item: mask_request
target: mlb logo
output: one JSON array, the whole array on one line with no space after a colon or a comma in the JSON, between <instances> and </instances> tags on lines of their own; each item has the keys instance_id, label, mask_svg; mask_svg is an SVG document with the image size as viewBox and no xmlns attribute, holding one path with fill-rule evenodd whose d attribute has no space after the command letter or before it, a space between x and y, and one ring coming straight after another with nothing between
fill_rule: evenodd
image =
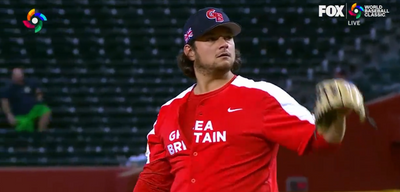
<instances>
[{"instance_id":1,"label":"mlb logo","mask_svg":"<svg viewBox=\"0 0 400 192\"><path fill-rule=\"evenodd\" d=\"M193 37L193 33L191 28L187 29L189 30L184 34L184 37L185 43L189 43L187 42Z\"/></svg>"}]
</instances>

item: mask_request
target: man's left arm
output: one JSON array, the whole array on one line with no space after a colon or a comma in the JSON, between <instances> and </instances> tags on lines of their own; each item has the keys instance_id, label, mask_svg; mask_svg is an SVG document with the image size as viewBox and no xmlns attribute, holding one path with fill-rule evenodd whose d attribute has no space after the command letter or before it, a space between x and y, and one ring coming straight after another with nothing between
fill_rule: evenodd
<instances>
[{"instance_id":1,"label":"man's left arm","mask_svg":"<svg viewBox=\"0 0 400 192\"><path fill-rule=\"evenodd\" d=\"M300 155L315 150L319 149L336 148L342 142L346 129L346 117L351 111L355 111L359 116L362 122L366 117L363 98L361 94L355 85L340 79L332 79L323 81L317 85L317 97L315 109L315 116L282 89L272 84L266 84L265 90L268 90L269 95L264 100L265 111L263 126L265 135L268 139L288 148L296 151Z\"/></svg>"},{"instance_id":2,"label":"man's left arm","mask_svg":"<svg viewBox=\"0 0 400 192\"><path fill-rule=\"evenodd\" d=\"M333 125L331 126L341 126L344 128L334 129L325 129L328 130L343 130L341 131L318 132L316 127L314 115L306 108L298 103L297 101L286 92L280 88L272 84L266 83L264 89L268 91L268 95L264 98L263 105L264 110L263 119L263 133L267 139L296 152L300 155L314 150L321 149L336 148L343 138L344 132L345 131L344 122Z\"/></svg>"},{"instance_id":3,"label":"man's left arm","mask_svg":"<svg viewBox=\"0 0 400 192\"><path fill-rule=\"evenodd\" d=\"M42 100L43 102L43 95L42 86L40 82L36 79L32 80L33 82L32 81L35 91L35 93L37 101L41 102Z\"/></svg>"},{"instance_id":4,"label":"man's left arm","mask_svg":"<svg viewBox=\"0 0 400 192\"><path fill-rule=\"evenodd\" d=\"M42 100L43 102L43 93L41 89L40 88L36 88L36 96L37 100L41 102Z\"/></svg>"}]
</instances>

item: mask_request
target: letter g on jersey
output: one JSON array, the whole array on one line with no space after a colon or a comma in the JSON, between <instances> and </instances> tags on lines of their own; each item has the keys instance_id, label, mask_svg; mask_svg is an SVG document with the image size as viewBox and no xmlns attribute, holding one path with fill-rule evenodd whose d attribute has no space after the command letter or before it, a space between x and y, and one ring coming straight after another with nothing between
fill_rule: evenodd
<instances>
[{"instance_id":1,"label":"letter g on jersey","mask_svg":"<svg viewBox=\"0 0 400 192\"><path fill-rule=\"evenodd\" d=\"M323 17L324 13L325 14L329 17L345 17L344 12L343 14L343 10L345 6L346 5L319 5L319 17Z\"/></svg>"}]
</instances>

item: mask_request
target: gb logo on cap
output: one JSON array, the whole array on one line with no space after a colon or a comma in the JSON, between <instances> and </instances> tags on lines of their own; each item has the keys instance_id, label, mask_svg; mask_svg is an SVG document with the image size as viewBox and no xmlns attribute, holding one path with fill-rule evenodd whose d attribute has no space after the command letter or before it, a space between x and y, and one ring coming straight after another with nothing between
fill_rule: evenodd
<instances>
[{"instance_id":1,"label":"gb logo on cap","mask_svg":"<svg viewBox=\"0 0 400 192\"><path fill-rule=\"evenodd\" d=\"M206 12L206 17L211 20L213 19L217 22L223 22L224 20L224 18L222 14L215 11L215 9L211 9Z\"/></svg>"}]
</instances>

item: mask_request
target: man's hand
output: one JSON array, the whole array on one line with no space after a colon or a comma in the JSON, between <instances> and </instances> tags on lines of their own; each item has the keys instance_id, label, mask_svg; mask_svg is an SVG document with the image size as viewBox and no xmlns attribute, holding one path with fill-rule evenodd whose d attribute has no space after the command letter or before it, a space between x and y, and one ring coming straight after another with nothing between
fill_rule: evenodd
<instances>
[{"instance_id":1,"label":"man's hand","mask_svg":"<svg viewBox=\"0 0 400 192\"><path fill-rule=\"evenodd\" d=\"M8 114L7 115L7 119L10 125L15 126L16 125L16 121L14 115L10 113Z\"/></svg>"},{"instance_id":2,"label":"man's hand","mask_svg":"<svg viewBox=\"0 0 400 192\"><path fill-rule=\"evenodd\" d=\"M365 119L366 115L363 96L355 85L342 79L331 79L329 80L325 80L317 84L317 99L315 109L314 109L316 121L317 131L324 136L325 140L326 138L328 142L339 142L343 139L345 128L345 117L353 111L358 114L362 123Z\"/></svg>"}]
</instances>

